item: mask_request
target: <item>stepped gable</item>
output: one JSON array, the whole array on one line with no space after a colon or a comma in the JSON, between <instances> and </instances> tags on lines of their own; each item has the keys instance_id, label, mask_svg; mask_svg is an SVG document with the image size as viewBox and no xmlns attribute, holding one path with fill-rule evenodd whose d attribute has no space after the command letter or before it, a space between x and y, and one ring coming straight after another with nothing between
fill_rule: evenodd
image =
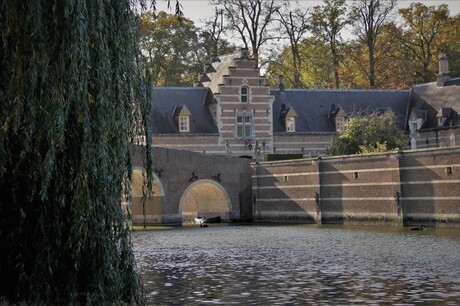
<instances>
[{"instance_id":1,"label":"stepped gable","mask_svg":"<svg viewBox=\"0 0 460 306\"><path fill-rule=\"evenodd\" d=\"M280 134L285 133L285 128L281 114L282 110L291 107L297 112L296 125L296 133L336 133L334 117L334 111L341 109L348 115L358 112L365 113L370 113L383 110L390 108L395 114L401 128L405 128L410 102L410 90L333 90L323 89L319 90L299 89L293 89L279 90L278 89L270 91L275 97L273 109L273 130L274 134Z\"/></svg>"},{"instance_id":2,"label":"stepped gable","mask_svg":"<svg viewBox=\"0 0 460 306\"><path fill-rule=\"evenodd\" d=\"M177 110L182 106L186 106L191 115L190 120L190 132L186 134L210 134L214 135L218 134L217 126L213 118L210 110L207 104L212 102L212 94L208 88L198 87L152 87L152 134L180 134L177 119Z\"/></svg>"},{"instance_id":3,"label":"stepped gable","mask_svg":"<svg viewBox=\"0 0 460 306\"><path fill-rule=\"evenodd\" d=\"M428 129L437 127L438 123L437 116L442 115L438 112L444 112L448 109L452 109L449 113L450 116L449 121L449 125L456 126L460 126L460 78L451 78L445 82L444 87L437 86L437 82L423 84L415 86L412 91L412 97L411 108L418 110L423 110L427 112L427 116L424 128Z\"/></svg>"},{"instance_id":4,"label":"stepped gable","mask_svg":"<svg viewBox=\"0 0 460 306\"><path fill-rule=\"evenodd\" d=\"M219 84L224 84L224 76L229 75L229 68L234 66L234 60L240 57L240 52L217 57L213 59L212 63L208 65L205 74L201 77L200 81L200 85L211 89L212 93L216 94L219 93Z\"/></svg>"}]
</instances>

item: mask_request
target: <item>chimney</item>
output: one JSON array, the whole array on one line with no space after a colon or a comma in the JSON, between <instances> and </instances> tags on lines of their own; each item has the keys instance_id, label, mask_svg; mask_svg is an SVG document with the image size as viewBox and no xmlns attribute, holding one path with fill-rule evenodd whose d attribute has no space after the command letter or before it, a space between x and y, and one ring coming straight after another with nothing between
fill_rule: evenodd
<instances>
[{"instance_id":1,"label":"chimney","mask_svg":"<svg viewBox=\"0 0 460 306\"><path fill-rule=\"evenodd\" d=\"M283 75L279 75L279 89L281 92L284 91L285 87L284 77Z\"/></svg>"},{"instance_id":2,"label":"chimney","mask_svg":"<svg viewBox=\"0 0 460 306\"><path fill-rule=\"evenodd\" d=\"M249 52L248 48L241 48L240 53L241 51L240 55L241 53L240 58L243 59L249 59Z\"/></svg>"},{"instance_id":3,"label":"chimney","mask_svg":"<svg viewBox=\"0 0 460 306\"><path fill-rule=\"evenodd\" d=\"M448 58L446 54L440 54L439 59L439 73L437 77L437 86L439 87L443 87L448 79L450 79L449 71Z\"/></svg>"},{"instance_id":4,"label":"chimney","mask_svg":"<svg viewBox=\"0 0 460 306\"><path fill-rule=\"evenodd\" d=\"M447 75L449 72L448 62L448 58L446 54L440 54L439 59L439 74L442 75Z\"/></svg>"}]
</instances>

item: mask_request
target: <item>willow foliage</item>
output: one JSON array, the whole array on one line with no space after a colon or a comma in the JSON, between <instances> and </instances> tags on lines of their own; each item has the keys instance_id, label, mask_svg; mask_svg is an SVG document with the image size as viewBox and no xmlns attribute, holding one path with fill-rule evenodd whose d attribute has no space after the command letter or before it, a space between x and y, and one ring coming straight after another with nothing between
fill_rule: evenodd
<instances>
[{"instance_id":1,"label":"willow foliage","mask_svg":"<svg viewBox=\"0 0 460 306\"><path fill-rule=\"evenodd\" d=\"M128 150L131 141L143 133L149 141L146 117L149 101L138 60L137 20L130 0L0 0L0 222L0 301L54 304L78 304L143 303L142 286L136 272L129 231L121 207L121 200L129 187L131 163Z\"/></svg>"}]
</instances>

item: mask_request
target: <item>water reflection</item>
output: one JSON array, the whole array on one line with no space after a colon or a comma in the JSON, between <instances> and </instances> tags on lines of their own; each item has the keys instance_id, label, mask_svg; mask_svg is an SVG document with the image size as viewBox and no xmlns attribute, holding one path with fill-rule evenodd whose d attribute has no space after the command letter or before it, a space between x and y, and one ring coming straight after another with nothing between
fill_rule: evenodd
<instances>
[{"instance_id":1,"label":"water reflection","mask_svg":"<svg viewBox=\"0 0 460 306\"><path fill-rule=\"evenodd\" d=\"M157 305L212 304L276 305L297 304L431 304L456 305L460 303L460 230L443 230L430 228L426 231L411 232L407 229L388 227L383 228L367 227L326 226L308 225L304 226L218 226L205 228L187 227L164 231L136 232L133 237L137 262L146 286L149 303Z\"/></svg>"}]
</instances>

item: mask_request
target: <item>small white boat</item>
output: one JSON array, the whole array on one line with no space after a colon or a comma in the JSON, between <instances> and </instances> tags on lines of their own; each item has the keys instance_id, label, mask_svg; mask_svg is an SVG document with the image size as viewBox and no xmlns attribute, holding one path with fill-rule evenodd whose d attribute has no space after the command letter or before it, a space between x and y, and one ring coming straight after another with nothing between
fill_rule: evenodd
<instances>
[{"instance_id":1,"label":"small white boat","mask_svg":"<svg viewBox=\"0 0 460 306\"><path fill-rule=\"evenodd\" d=\"M200 226L202 226L204 222L204 218L202 217L196 217L195 219L194 217L196 224L200 224Z\"/></svg>"},{"instance_id":2,"label":"small white boat","mask_svg":"<svg viewBox=\"0 0 460 306\"><path fill-rule=\"evenodd\" d=\"M220 216L215 216L217 217L211 217L207 218L203 217L198 217L194 218L196 223L196 224L200 224L200 226L203 226L205 222L206 223L219 223L221 219Z\"/></svg>"}]
</instances>

